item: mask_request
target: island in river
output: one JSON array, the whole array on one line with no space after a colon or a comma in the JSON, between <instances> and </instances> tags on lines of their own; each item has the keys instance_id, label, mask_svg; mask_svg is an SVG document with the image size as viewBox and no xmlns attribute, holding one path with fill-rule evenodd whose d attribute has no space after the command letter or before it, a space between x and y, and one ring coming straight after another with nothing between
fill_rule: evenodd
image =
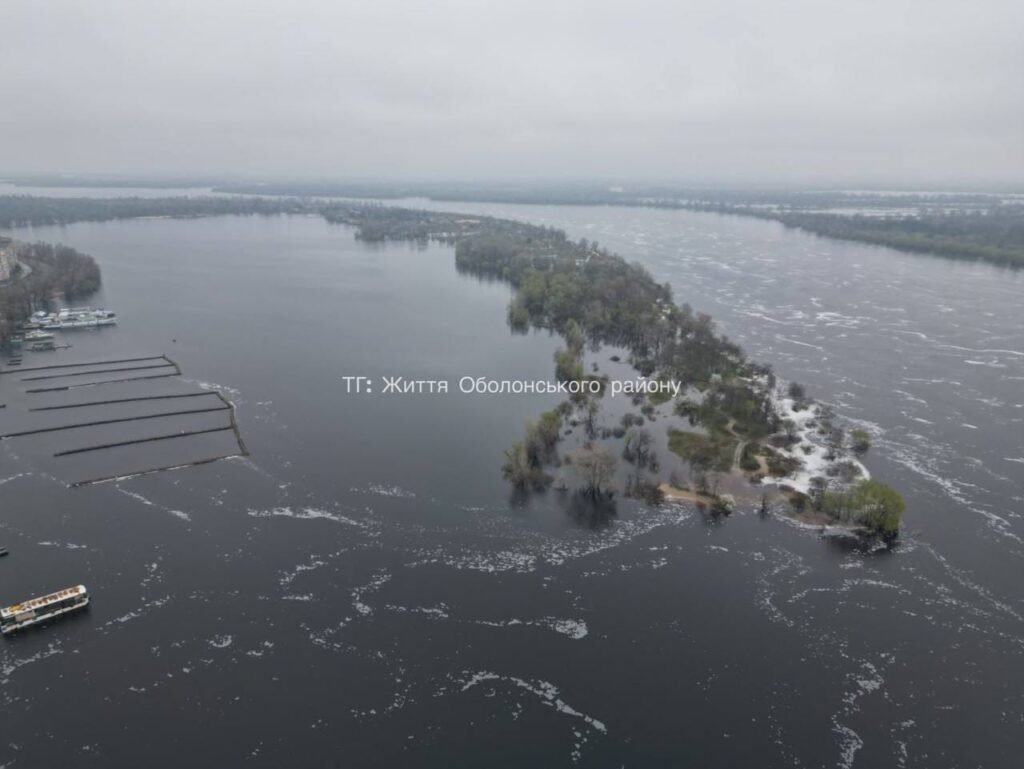
<instances>
[{"instance_id":1,"label":"island in river","mask_svg":"<svg viewBox=\"0 0 1024 769\"><path fill-rule=\"evenodd\" d=\"M508 307L508 321L514 332L540 327L563 336L566 345L554 355L555 378L569 396L556 409L543 413L507 451L502 473L517 491L543 490L550 486L568 493L570 476L579 484L575 492L594 503L607 501L617 490L656 503L668 495L693 500L722 515L734 510L737 495L758 500L763 509L782 494L796 515L818 523L823 519L892 540L897 534L904 501L894 489L871 479L853 455L868 450L864 434L847 436L830 409L810 400L799 383L780 391L771 367L748 360L740 347L716 331L711 318L673 300L670 286L658 284L642 266L631 263L588 240L572 241L561 230L505 220L368 205L334 205L321 211L328 220L353 225L363 240L437 240L454 244L457 269L467 274L510 282L516 291ZM660 445L684 460L690 475L685 483L675 471L665 472ZM619 391L631 394L626 410L612 405L618 381ZM622 351L605 362L594 357L606 346ZM623 377L641 378L624 388ZM625 477L618 471L619 457L625 462Z\"/></svg>"}]
</instances>

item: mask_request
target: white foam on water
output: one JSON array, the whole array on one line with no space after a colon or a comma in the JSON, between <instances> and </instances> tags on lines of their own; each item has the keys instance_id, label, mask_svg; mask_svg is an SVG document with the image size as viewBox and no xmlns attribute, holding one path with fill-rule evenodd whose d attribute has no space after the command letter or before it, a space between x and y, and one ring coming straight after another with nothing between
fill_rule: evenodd
<instances>
[{"instance_id":1,"label":"white foam on water","mask_svg":"<svg viewBox=\"0 0 1024 769\"><path fill-rule=\"evenodd\" d=\"M287 586L291 584L298 575L304 572L311 571L321 568L327 565L327 561L313 555L306 563L297 565L290 571L283 572L278 584L283 586Z\"/></svg>"},{"instance_id":2,"label":"white foam on water","mask_svg":"<svg viewBox=\"0 0 1024 769\"><path fill-rule=\"evenodd\" d=\"M204 390L211 391L219 391L227 393L231 395L233 400L240 398L241 394L240 390L228 386L215 383L192 379L183 379L184 382L191 383Z\"/></svg>"},{"instance_id":3,"label":"white foam on water","mask_svg":"<svg viewBox=\"0 0 1024 769\"><path fill-rule=\"evenodd\" d=\"M72 543L49 541L41 541L36 544L41 546L56 547L70 550L91 549L90 546Z\"/></svg>"},{"instance_id":4,"label":"white foam on water","mask_svg":"<svg viewBox=\"0 0 1024 769\"><path fill-rule=\"evenodd\" d=\"M350 487L350 491L354 493L360 493L371 494L379 496L403 498L415 498L416 494L397 485L371 484L364 489L356 487Z\"/></svg>"},{"instance_id":5,"label":"white foam on water","mask_svg":"<svg viewBox=\"0 0 1024 769\"><path fill-rule=\"evenodd\" d=\"M1006 364L999 363L998 361L984 361L967 359L962 362L969 365L1003 369L1007 368Z\"/></svg>"},{"instance_id":6,"label":"white foam on water","mask_svg":"<svg viewBox=\"0 0 1024 769\"><path fill-rule=\"evenodd\" d=\"M856 754L864 745L863 739L854 731L850 728L834 721L833 729L839 736L840 744L839 742L840 753L838 766L844 769L852 769L855 759Z\"/></svg>"},{"instance_id":7,"label":"white foam on water","mask_svg":"<svg viewBox=\"0 0 1024 769\"><path fill-rule=\"evenodd\" d=\"M266 640L262 642L256 649L252 649L245 652L248 657L261 657L273 649L275 645L274 642Z\"/></svg>"},{"instance_id":8,"label":"white foam on water","mask_svg":"<svg viewBox=\"0 0 1024 769\"><path fill-rule=\"evenodd\" d=\"M946 476L938 470L927 467L925 463L935 464L934 457L918 457L915 451L906 446L892 445L887 453L900 464L939 486L946 495L965 508L983 517L990 528L999 534L1020 544L1024 544L1024 540L1012 530L1011 523L999 514L973 503L964 491L969 485ZM909 438L923 439L919 436L910 435Z\"/></svg>"},{"instance_id":9,"label":"white foam on water","mask_svg":"<svg viewBox=\"0 0 1024 769\"><path fill-rule=\"evenodd\" d=\"M128 612L105 623L100 628L105 629L116 624L121 625L145 615L151 609L161 607L171 600L171 596L165 596L160 598L151 600L146 602L139 608Z\"/></svg>"},{"instance_id":10,"label":"white foam on water","mask_svg":"<svg viewBox=\"0 0 1024 769\"><path fill-rule=\"evenodd\" d=\"M282 517L300 520L313 520L324 519L362 529L367 526L366 522L359 521L341 514L313 507L305 507L294 509L289 506L283 506L260 510L249 508L246 513L251 517L258 518Z\"/></svg>"},{"instance_id":11,"label":"white foam on water","mask_svg":"<svg viewBox=\"0 0 1024 769\"><path fill-rule=\"evenodd\" d=\"M439 565L459 570L470 570L491 573L515 572L528 573L544 566L557 566L619 547L661 527L678 525L693 518L693 510L687 506L668 503L658 508L646 511L643 516L619 521L602 532L592 532L585 538L570 540L535 532L527 536L521 531L516 530L517 547L491 551L465 550L454 552L442 547L413 551L417 559L405 565L412 567Z\"/></svg>"},{"instance_id":12,"label":"white foam on water","mask_svg":"<svg viewBox=\"0 0 1024 769\"><path fill-rule=\"evenodd\" d=\"M434 619L441 620L445 620L450 618L447 605L442 603L435 607L408 607L389 604L385 607L390 611L401 613L421 614Z\"/></svg>"},{"instance_id":13,"label":"white foam on water","mask_svg":"<svg viewBox=\"0 0 1024 769\"><path fill-rule=\"evenodd\" d=\"M373 607L365 603L363 599L366 593L373 592L388 582L391 578L390 573L383 569L375 573L370 582L365 585L355 588L351 592L353 599L353 606L360 615L367 616L372 615L374 611Z\"/></svg>"},{"instance_id":14,"label":"white foam on water","mask_svg":"<svg viewBox=\"0 0 1024 769\"><path fill-rule=\"evenodd\" d=\"M36 653L28 657L14 660L9 662L5 661L2 667L0 667L0 683L7 684L11 675L19 669L27 665L29 665L55 655L64 653L63 649L57 644L51 643L47 648Z\"/></svg>"},{"instance_id":15,"label":"white foam on water","mask_svg":"<svg viewBox=\"0 0 1024 769\"><path fill-rule=\"evenodd\" d=\"M567 636L575 640L580 640L586 637L589 632L586 622L582 620L553 618L546 618L530 623L549 627L556 632Z\"/></svg>"},{"instance_id":16,"label":"white foam on water","mask_svg":"<svg viewBox=\"0 0 1024 769\"><path fill-rule=\"evenodd\" d=\"M119 492L138 501L147 506L155 507L168 513L178 518L187 522L191 522L191 517L189 514L179 510L170 508L157 504L140 494L124 489L118 485L116 487Z\"/></svg>"},{"instance_id":17,"label":"white foam on water","mask_svg":"<svg viewBox=\"0 0 1024 769\"><path fill-rule=\"evenodd\" d=\"M529 681L513 676L505 676L489 671L482 671L471 674L465 670L460 692L465 692L475 687L491 682L501 682L512 685L537 697L541 704L551 708L564 715L581 720L594 731L602 735L607 735L608 731L603 722L572 707L560 697L560 690L554 684L543 680ZM572 763L579 763L583 745L586 741L584 735L573 729L575 740L571 756Z\"/></svg>"}]
</instances>

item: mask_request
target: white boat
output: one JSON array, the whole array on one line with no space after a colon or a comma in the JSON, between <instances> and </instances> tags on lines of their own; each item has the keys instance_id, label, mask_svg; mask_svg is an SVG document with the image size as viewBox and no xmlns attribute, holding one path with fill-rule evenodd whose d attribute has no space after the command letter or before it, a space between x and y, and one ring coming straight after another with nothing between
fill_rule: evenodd
<instances>
[{"instance_id":1,"label":"white boat","mask_svg":"<svg viewBox=\"0 0 1024 769\"><path fill-rule=\"evenodd\" d=\"M0 609L0 628L3 634L8 634L49 620L87 606L90 600L85 585L78 585Z\"/></svg>"},{"instance_id":2,"label":"white boat","mask_svg":"<svg viewBox=\"0 0 1024 769\"><path fill-rule=\"evenodd\" d=\"M55 339L55 334L40 330L35 330L29 332L24 335L24 341L28 343L36 341L42 341Z\"/></svg>"},{"instance_id":3,"label":"white boat","mask_svg":"<svg viewBox=\"0 0 1024 769\"><path fill-rule=\"evenodd\" d=\"M66 308L53 315L48 316L42 320L42 328L48 330L65 330L113 325L117 323L116 313L103 309L81 308Z\"/></svg>"}]
</instances>

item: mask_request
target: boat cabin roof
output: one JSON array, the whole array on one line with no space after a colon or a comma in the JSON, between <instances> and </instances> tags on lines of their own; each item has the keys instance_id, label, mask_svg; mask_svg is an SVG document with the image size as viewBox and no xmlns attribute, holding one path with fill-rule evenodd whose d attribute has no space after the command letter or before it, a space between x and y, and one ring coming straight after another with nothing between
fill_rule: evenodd
<instances>
[{"instance_id":1,"label":"boat cabin roof","mask_svg":"<svg viewBox=\"0 0 1024 769\"><path fill-rule=\"evenodd\" d=\"M73 587L68 588L40 597L35 598L0 609L0 616L9 617L27 611L39 608L52 603L68 598L80 596L86 594L86 588L82 585L78 585Z\"/></svg>"}]
</instances>

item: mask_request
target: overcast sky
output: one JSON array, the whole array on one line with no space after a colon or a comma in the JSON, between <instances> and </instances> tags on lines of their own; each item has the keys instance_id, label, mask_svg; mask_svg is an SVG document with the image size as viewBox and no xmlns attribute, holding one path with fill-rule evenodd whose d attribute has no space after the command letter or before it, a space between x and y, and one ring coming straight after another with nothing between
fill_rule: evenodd
<instances>
[{"instance_id":1,"label":"overcast sky","mask_svg":"<svg viewBox=\"0 0 1024 769\"><path fill-rule=\"evenodd\" d=\"M519 177L576 178L654 178L687 182L829 182L1024 184L1024 3L1019 0L642 0L621 1L487 0L203 0L1 0L0 5L0 172L158 173L337 179L378 177L419 179Z\"/></svg>"}]
</instances>

